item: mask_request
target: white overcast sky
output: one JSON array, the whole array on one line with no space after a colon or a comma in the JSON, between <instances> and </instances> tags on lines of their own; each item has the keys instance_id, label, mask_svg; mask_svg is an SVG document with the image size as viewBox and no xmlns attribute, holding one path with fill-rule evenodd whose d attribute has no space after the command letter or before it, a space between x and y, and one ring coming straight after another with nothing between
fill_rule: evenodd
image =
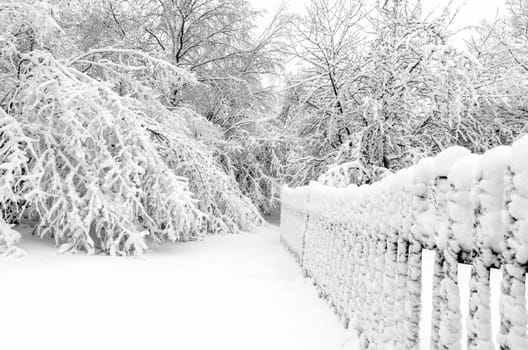
<instances>
[{"instance_id":1,"label":"white overcast sky","mask_svg":"<svg viewBox=\"0 0 528 350\"><path fill-rule=\"evenodd\" d=\"M455 23L454 28L460 28L477 24L483 19L493 20L495 17L498 11L504 10L504 4L505 0L454 0L453 2L454 6L465 5L459 14ZM279 8L282 3L285 3L292 12L301 13L303 12L305 4L309 2L309 0L250 0L256 9L264 9L270 12L272 12ZM447 4L449 0L423 0L424 7L427 9L432 9Z\"/></svg>"},{"instance_id":2,"label":"white overcast sky","mask_svg":"<svg viewBox=\"0 0 528 350\"><path fill-rule=\"evenodd\" d=\"M496 18L497 14L504 12L504 4L506 0L453 0L453 6L458 7L463 5L451 29L455 30L475 25L485 19L491 21ZM290 11L300 14L304 12L305 5L311 0L249 0L256 9L268 11L269 16L262 19L262 25L264 26L270 18L271 14L275 12L284 3ZM437 9L447 4L450 0L421 0L427 13L436 8ZM464 49L464 39L470 37L471 33L468 29L458 33L453 43L457 47ZM296 70L296 61L294 60L286 64L286 69L290 71ZM279 84L274 77L267 83L271 85Z\"/></svg>"}]
</instances>

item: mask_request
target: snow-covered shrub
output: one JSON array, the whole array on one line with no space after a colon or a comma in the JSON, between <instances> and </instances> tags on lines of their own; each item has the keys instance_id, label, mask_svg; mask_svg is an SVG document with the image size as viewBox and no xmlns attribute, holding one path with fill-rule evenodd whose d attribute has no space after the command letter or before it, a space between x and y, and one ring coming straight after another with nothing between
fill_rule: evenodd
<instances>
[{"instance_id":1,"label":"snow-covered shrub","mask_svg":"<svg viewBox=\"0 0 528 350\"><path fill-rule=\"evenodd\" d=\"M352 161L341 164L329 166L329 169L318 177L317 181L329 186L340 187L345 187L351 184L355 184L367 182L365 181L366 173L365 175L366 170L362 164L358 161Z\"/></svg>"},{"instance_id":2,"label":"snow-covered shrub","mask_svg":"<svg viewBox=\"0 0 528 350\"><path fill-rule=\"evenodd\" d=\"M227 140L220 143L220 148L217 152L217 157L224 167L226 172L235 178L241 190L263 213L268 214L278 206L280 191L280 181L282 177L285 160L284 150L286 141L281 138L276 126L269 121L247 121L254 126L250 130L240 127L231 132Z\"/></svg>"},{"instance_id":3,"label":"snow-covered shrub","mask_svg":"<svg viewBox=\"0 0 528 350\"><path fill-rule=\"evenodd\" d=\"M34 148L42 170L37 192L30 208L30 214L38 219L37 233L42 236L49 235L54 237L57 244L65 244L64 248L93 252L101 250L113 254L141 253L146 247L141 243L148 230L156 245L165 239L178 240L191 239L200 234L200 213L188 187L187 180L176 175L163 159L142 124L147 118L139 101L126 97L121 97L105 83L96 81L72 68L65 67L49 53L32 53L30 62L22 70L19 89L13 98L20 106L10 112L24 125L27 135L35 140Z\"/></svg>"},{"instance_id":4,"label":"snow-covered shrub","mask_svg":"<svg viewBox=\"0 0 528 350\"><path fill-rule=\"evenodd\" d=\"M147 118L141 121L141 125L151 136L151 141L156 144L167 164L177 175L188 179L190 188L199 201L198 206L206 215L206 232L237 232L243 230L250 230L260 223L262 219L256 208L249 192L240 187L231 165L227 168L219 159L217 153L225 152L220 129L188 108L182 107L167 108L165 99L170 91L179 85L196 83L194 77L187 72L163 61L132 50L106 49L108 50L94 50L95 54L104 53L106 58L96 61L103 71L103 75L120 94L130 94L138 100ZM71 61L76 65L84 61L76 59ZM163 71L156 76L150 72L159 70ZM91 64L93 60L84 63ZM95 77L99 76L96 70Z\"/></svg>"},{"instance_id":5,"label":"snow-covered shrub","mask_svg":"<svg viewBox=\"0 0 528 350\"><path fill-rule=\"evenodd\" d=\"M19 257L25 254L22 250L16 247L16 244L20 241L21 236L18 232L12 229L13 224L9 224L2 220L0 222L0 256L6 256Z\"/></svg>"},{"instance_id":6,"label":"snow-covered shrub","mask_svg":"<svg viewBox=\"0 0 528 350\"><path fill-rule=\"evenodd\" d=\"M41 175L41 165L38 159L38 156L33 148L33 140L25 135L22 125L15 119L0 109L0 170L2 174L0 181L0 209L2 214L2 218L9 223L16 223L18 217L32 199L35 193L34 189Z\"/></svg>"},{"instance_id":7,"label":"snow-covered shrub","mask_svg":"<svg viewBox=\"0 0 528 350\"><path fill-rule=\"evenodd\" d=\"M159 145L159 151L166 163L177 175L189 179L189 185L190 189L199 201L197 205L205 217L205 231L215 233L228 233L251 230L257 225L264 221L252 201L241 190L235 178L223 170L212 149L192 136L195 131L191 128L186 132L182 132L182 125L186 125L184 119L180 119L178 123L174 123L176 116L167 114L164 118L158 118L159 124L149 122L149 131L152 135L153 142ZM188 110L185 114L189 118L201 118Z\"/></svg>"},{"instance_id":8,"label":"snow-covered shrub","mask_svg":"<svg viewBox=\"0 0 528 350\"><path fill-rule=\"evenodd\" d=\"M373 184L340 188L315 183L295 189L285 187L282 192L281 238L300 260L301 265L339 315L359 331L362 348L415 349L419 346L419 323L421 303L421 252L424 247L436 251L434 274L431 344L435 348L460 349L462 345L460 299L458 284L458 262L464 262L472 265L468 327L468 346L473 349L493 349L491 330L489 268L501 266L503 274L501 302L501 333L498 340L503 348L524 350L528 345L526 330L528 320L525 297L526 265L528 258L528 238L525 227L528 210L528 183L527 179L528 135L509 147L500 146L481 155L471 154L469 150L457 146L448 148L435 157L422 159L418 164L390 175Z\"/></svg>"}]
</instances>

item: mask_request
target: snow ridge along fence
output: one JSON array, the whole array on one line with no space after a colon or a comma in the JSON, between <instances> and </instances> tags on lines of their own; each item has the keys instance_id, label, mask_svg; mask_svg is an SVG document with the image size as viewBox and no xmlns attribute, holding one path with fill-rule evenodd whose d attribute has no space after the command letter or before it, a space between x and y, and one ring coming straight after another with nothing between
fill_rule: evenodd
<instances>
[{"instance_id":1,"label":"snow ridge along fence","mask_svg":"<svg viewBox=\"0 0 528 350\"><path fill-rule=\"evenodd\" d=\"M528 319L525 296L525 282L528 263L528 136L508 147L500 146L480 155L471 154L467 149L455 146L445 150L436 157L423 159L416 165L393 174L374 184L336 188L315 183L296 189L282 188L281 237L283 243L318 287L322 296L330 301L341 318L359 331L362 349L418 349L421 306L421 279L422 249L435 250L431 343L432 349L462 349L460 298L457 276L457 263L462 262L472 264L467 341L468 349L493 349L490 307L490 267L500 268L503 274L500 302L500 332L497 339L502 350L528 350L526 330Z\"/></svg>"}]
</instances>

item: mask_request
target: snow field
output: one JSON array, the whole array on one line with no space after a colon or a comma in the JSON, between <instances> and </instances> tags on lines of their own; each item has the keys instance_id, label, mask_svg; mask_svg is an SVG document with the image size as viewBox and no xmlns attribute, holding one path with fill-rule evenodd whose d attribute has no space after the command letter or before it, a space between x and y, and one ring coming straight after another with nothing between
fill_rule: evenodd
<instances>
[{"instance_id":1,"label":"snow field","mask_svg":"<svg viewBox=\"0 0 528 350\"><path fill-rule=\"evenodd\" d=\"M160 250L141 258L74 255L59 255L51 242L24 233L20 246L28 255L19 259L4 258L0 260L0 274L3 278L0 293L0 349L11 350L53 349L58 350L128 349L249 350L322 350L353 349L353 335L343 328L330 308L320 300L310 281L303 278L296 263L280 246L278 227L271 226L253 234L208 236L205 241L162 245Z\"/></svg>"}]
</instances>

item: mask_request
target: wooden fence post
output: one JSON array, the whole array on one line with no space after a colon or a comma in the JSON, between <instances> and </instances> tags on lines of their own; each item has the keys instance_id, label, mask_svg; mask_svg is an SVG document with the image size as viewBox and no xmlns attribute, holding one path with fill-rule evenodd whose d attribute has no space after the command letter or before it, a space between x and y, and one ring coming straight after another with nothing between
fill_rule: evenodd
<instances>
[{"instance_id":1,"label":"wooden fence post","mask_svg":"<svg viewBox=\"0 0 528 350\"><path fill-rule=\"evenodd\" d=\"M412 240L409 247L409 253L408 276L407 284L408 288L407 309L405 324L406 343L405 349L412 350L417 350L420 346L419 327L421 311L421 295L422 289L421 285L422 279L422 274L421 270L422 266L422 245L416 240Z\"/></svg>"},{"instance_id":2,"label":"wooden fence post","mask_svg":"<svg viewBox=\"0 0 528 350\"><path fill-rule=\"evenodd\" d=\"M511 147L501 146L488 151L480 157L480 164L472 196L474 229L471 237L474 243L470 284L469 315L467 324L468 334L467 344L469 350L490 350L494 349L492 334L491 296L490 283L490 268L499 264L500 243L505 237L504 227L500 219L500 213L504 208L504 198L505 190L504 181L507 162Z\"/></svg>"},{"instance_id":3,"label":"wooden fence post","mask_svg":"<svg viewBox=\"0 0 528 350\"><path fill-rule=\"evenodd\" d=\"M500 305L500 316L501 320L498 340L501 350L523 350L528 349L528 341L526 333L528 318L525 295L526 285L526 246L528 242L519 239L522 235L526 236L526 232L520 232L519 221L525 221L528 210L523 204L528 202L524 195L528 189L519 189L515 184L514 178L515 174L509 165L505 177L505 200L507 211L506 220L507 224L503 250L502 278ZM519 256L518 248L523 250L523 256Z\"/></svg>"},{"instance_id":4,"label":"wooden fence post","mask_svg":"<svg viewBox=\"0 0 528 350\"><path fill-rule=\"evenodd\" d=\"M406 319L405 317L406 313L407 297L408 291L411 292L408 287L409 271L409 241L406 239L400 238L397 243L397 265L396 288L397 294L394 311L396 318L396 325L395 336L399 338L397 342L398 346L404 346L407 342L407 337L405 337ZM420 269L421 271L421 264Z\"/></svg>"},{"instance_id":5,"label":"wooden fence post","mask_svg":"<svg viewBox=\"0 0 528 350\"><path fill-rule=\"evenodd\" d=\"M439 250L435 250L435 258L433 271L432 302L431 334L431 349L436 350L440 349L440 326L444 303L441 283L445 278L445 274L444 267L445 261L443 252Z\"/></svg>"},{"instance_id":6,"label":"wooden fence post","mask_svg":"<svg viewBox=\"0 0 528 350\"><path fill-rule=\"evenodd\" d=\"M468 334L468 350L491 350L494 348L491 336L492 335L491 322L490 299L490 278L489 261L493 261L493 252L488 248L480 248L473 257L471 273L470 286L469 317L467 324Z\"/></svg>"}]
</instances>

